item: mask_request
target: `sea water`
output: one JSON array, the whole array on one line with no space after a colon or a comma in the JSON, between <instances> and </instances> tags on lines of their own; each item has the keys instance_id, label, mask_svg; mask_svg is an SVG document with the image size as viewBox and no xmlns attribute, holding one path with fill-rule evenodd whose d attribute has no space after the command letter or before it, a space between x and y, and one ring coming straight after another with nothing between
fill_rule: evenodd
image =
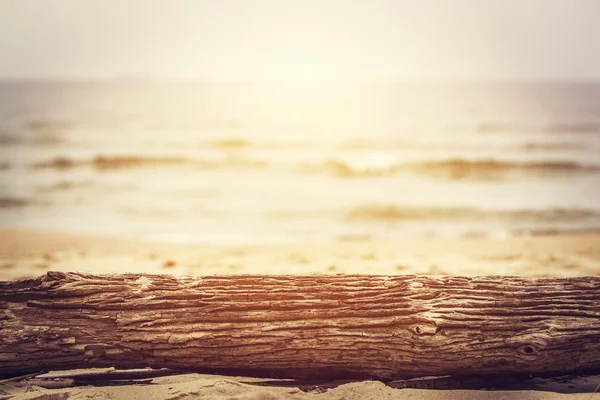
<instances>
[{"instance_id":1,"label":"sea water","mask_svg":"<svg viewBox=\"0 0 600 400\"><path fill-rule=\"evenodd\" d=\"M118 235L151 240L206 243L240 243L385 239L408 237L532 235L600 231L600 84L531 83L509 84L336 84L299 87L271 84L170 82L0 82L0 226L57 230L77 233Z\"/></svg>"}]
</instances>

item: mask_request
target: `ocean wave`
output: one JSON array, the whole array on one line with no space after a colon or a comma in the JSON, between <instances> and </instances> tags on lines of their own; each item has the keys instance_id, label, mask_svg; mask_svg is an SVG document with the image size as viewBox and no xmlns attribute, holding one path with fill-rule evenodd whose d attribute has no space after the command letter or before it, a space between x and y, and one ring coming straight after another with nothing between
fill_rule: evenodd
<instances>
[{"instance_id":1,"label":"ocean wave","mask_svg":"<svg viewBox=\"0 0 600 400\"><path fill-rule=\"evenodd\" d=\"M480 133L518 133L533 132L559 134L563 133L567 134L572 133L583 133L587 134L594 133L600 133L600 122L587 122L565 123L556 122L549 124L525 124L506 122L484 122L477 124L475 130Z\"/></svg>"},{"instance_id":2,"label":"ocean wave","mask_svg":"<svg viewBox=\"0 0 600 400\"><path fill-rule=\"evenodd\" d=\"M54 146L64 144L65 140L59 135L55 133L41 133L35 135L29 139L26 143L36 146Z\"/></svg>"},{"instance_id":3,"label":"ocean wave","mask_svg":"<svg viewBox=\"0 0 600 400\"><path fill-rule=\"evenodd\" d=\"M298 172L306 174L326 174L341 178L378 177L390 176L400 172L408 172L454 180L468 179L475 180L495 180L505 178L507 174L555 175L588 172L600 172L600 165L581 164L576 162L556 160L540 161L520 161L485 159L473 160L456 158L404 163L382 162L362 165L340 160L328 160L321 163L311 164L303 164L298 167Z\"/></svg>"},{"instance_id":4,"label":"ocean wave","mask_svg":"<svg viewBox=\"0 0 600 400\"><path fill-rule=\"evenodd\" d=\"M95 157L92 161L93 166L97 169L101 170L116 169L126 169L140 167L159 167L173 165L181 165L187 163L188 161L185 157L171 156L162 156L158 157L144 156L106 156L100 155Z\"/></svg>"},{"instance_id":5,"label":"ocean wave","mask_svg":"<svg viewBox=\"0 0 600 400\"><path fill-rule=\"evenodd\" d=\"M430 142L400 140L382 141L360 140L340 142L339 148L343 150L375 150L406 149L422 151L439 150L451 150L486 151L490 151L490 143L480 143L454 141L450 142L438 142L434 141ZM532 140L524 142L515 142L498 145L494 145L494 149L507 151L514 150L575 150L585 148L585 143L573 141L555 141Z\"/></svg>"},{"instance_id":6,"label":"ocean wave","mask_svg":"<svg viewBox=\"0 0 600 400\"><path fill-rule=\"evenodd\" d=\"M319 147L319 142L310 143L308 142L289 140L280 141L272 140L251 140L234 137L226 138L202 141L199 147L204 148L211 148L223 150L229 150L258 149L291 149L311 147Z\"/></svg>"},{"instance_id":7,"label":"ocean wave","mask_svg":"<svg viewBox=\"0 0 600 400\"><path fill-rule=\"evenodd\" d=\"M253 160L247 159L241 156L231 156L218 160L208 160L194 159L182 156L126 156L124 155L114 156L99 155L90 160L75 160L68 157L57 157L48 161L33 164L32 167L36 169L48 169L67 170L78 167L86 166L90 166L100 171L113 170L122 170L138 168L157 168L173 166L189 166L201 168L242 167L247 168L269 166L266 162L259 160Z\"/></svg>"},{"instance_id":8,"label":"ocean wave","mask_svg":"<svg viewBox=\"0 0 600 400\"><path fill-rule=\"evenodd\" d=\"M38 132L26 132L19 134L12 132L0 132L0 146L24 145L41 146L53 146L65 143L65 141L58 133L50 131L40 131Z\"/></svg>"},{"instance_id":9,"label":"ocean wave","mask_svg":"<svg viewBox=\"0 0 600 400\"><path fill-rule=\"evenodd\" d=\"M576 142L565 141L559 142L537 142L531 141L520 144L513 146L517 149L528 150L573 150L585 148L585 144Z\"/></svg>"},{"instance_id":10,"label":"ocean wave","mask_svg":"<svg viewBox=\"0 0 600 400\"><path fill-rule=\"evenodd\" d=\"M24 207L30 204L30 202L26 199L22 198L10 197L0 197L0 209L9 208L19 208Z\"/></svg>"},{"instance_id":11,"label":"ocean wave","mask_svg":"<svg viewBox=\"0 0 600 400\"><path fill-rule=\"evenodd\" d=\"M565 209L561 208L537 210L533 209L503 210L484 210L476 208L460 207L435 207L401 206L390 204L365 204L353 208L344 214L344 219L352 221L363 221L367 220L378 221L395 221L424 220L429 219L439 221L476 219L503 220L509 220L523 222L542 222L551 223L584 221L594 218L600 219L600 211L583 209Z\"/></svg>"},{"instance_id":12,"label":"ocean wave","mask_svg":"<svg viewBox=\"0 0 600 400\"><path fill-rule=\"evenodd\" d=\"M461 219L473 215L478 210L466 208L441 208L419 207L403 207L390 204L384 204L380 205L374 204L367 204L358 206L353 208L345 214L345 219L352 220L383 220L387 221L394 220L436 219Z\"/></svg>"},{"instance_id":13,"label":"ocean wave","mask_svg":"<svg viewBox=\"0 0 600 400\"><path fill-rule=\"evenodd\" d=\"M228 138L226 139L222 139L210 141L203 142L202 145L208 147L212 147L224 149L241 149L249 147L255 144L245 139L237 138Z\"/></svg>"},{"instance_id":14,"label":"ocean wave","mask_svg":"<svg viewBox=\"0 0 600 400\"><path fill-rule=\"evenodd\" d=\"M27 122L22 126L29 131L50 131L67 129L71 127L70 123L66 121L56 120L50 120L34 119Z\"/></svg>"},{"instance_id":15,"label":"ocean wave","mask_svg":"<svg viewBox=\"0 0 600 400\"><path fill-rule=\"evenodd\" d=\"M69 181L62 181L55 183L51 184L42 186L37 189L39 193L52 192L68 191L70 190L89 187L93 185L93 181L81 181L79 182Z\"/></svg>"},{"instance_id":16,"label":"ocean wave","mask_svg":"<svg viewBox=\"0 0 600 400\"><path fill-rule=\"evenodd\" d=\"M9 133L0 131L0 146L9 145L13 145L21 143L21 141L19 137L14 134Z\"/></svg>"},{"instance_id":17,"label":"ocean wave","mask_svg":"<svg viewBox=\"0 0 600 400\"><path fill-rule=\"evenodd\" d=\"M576 234L600 234L600 227L573 227L571 228L554 228L532 229L516 229L510 230L509 234L516 236L544 236L563 235L567 234L571 235Z\"/></svg>"},{"instance_id":18,"label":"ocean wave","mask_svg":"<svg viewBox=\"0 0 600 400\"><path fill-rule=\"evenodd\" d=\"M596 172L600 171L600 165L594 165L582 164L572 161L561 161L557 160L539 161L526 161L528 162L503 160L485 159L480 160L448 159L449 160L426 161L407 165L408 168L419 173L455 180L465 179L488 180L503 179L508 174L558 175L588 172Z\"/></svg>"},{"instance_id":19,"label":"ocean wave","mask_svg":"<svg viewBox=\"0 0 600 400\"><path fill-rule=\"evenodd\" d=\"M392 174L396 172L396 168L394 165L390 165L381 167L361 167L353 166L347 162L339 160L328 160L321 163L313 164L303 164L298 167L298 172L305 174L319 174L323 173L337 177L342 178L369 177L384 176Z\"/></svg>"},{"instance_id":20,"label":"ocean wave","mask_svg":"<svg viewBox=\"0 0 600 400\"><path fill-rule=\"evenodd\" d=\"M116 169L122 169L146 166L163 166L176 164L178 165L187 163L187 159L180 157L170 157L126 156L107 156L99 155L91 160L80 161L65 157L57 157L51 160L34 164L33 167L37 169L53 169L64 170L82 166L92 166L99 170Z\"/></svg>"}]
</instances>

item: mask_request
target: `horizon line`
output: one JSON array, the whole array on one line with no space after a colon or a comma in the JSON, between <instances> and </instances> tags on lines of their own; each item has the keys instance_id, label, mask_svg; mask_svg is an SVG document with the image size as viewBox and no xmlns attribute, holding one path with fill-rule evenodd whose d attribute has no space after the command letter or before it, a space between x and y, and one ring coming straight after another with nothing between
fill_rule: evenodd
<instances>
[{"instance_id":1,"label":"horizon line","mask_svg":"<svg viewBox=\"0 0 600 400\"><path fill-rule=\"evenodd\" d=\"M109 83L113 84L172 83L211 84L244 84L257 85L266 84L270 85L277 84L283 84L287 82L279 79L227 78L176 77L132 76L99 77L55 76L24 77L12 76L0 76L0 83ZM389 85L404 84L447 84L451 85L476 84L600 84L600 77L577 78L555 77L540 78L536 77L524 77L522 78L359 78L329 79L317 80L314 84L340 84L344 85L385 84Z\"/></svg>"}]
</instances>

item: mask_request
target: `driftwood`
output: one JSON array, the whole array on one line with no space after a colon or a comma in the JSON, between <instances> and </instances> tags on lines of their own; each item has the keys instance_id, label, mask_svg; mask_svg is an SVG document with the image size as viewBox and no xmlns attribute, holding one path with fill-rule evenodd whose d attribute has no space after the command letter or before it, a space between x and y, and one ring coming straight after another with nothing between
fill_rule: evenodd
<instances>
[{"instance_id":1,"label":"driftwood","mask_svg":"<svg viewBox=\"0 0 600 400\"><path fill-rule=\"evenodd\" d=\"M167 275L102 275L52 272L37 279L0 283L0 375L22 374L36 371L92 367L142 368L149 367L301 378L328 377L398 379L436 375L441 376L522 374L545 375L600 371L600 277L575 278L375 276L367 275L174 277Z\"/></svg>"}]
</instances>

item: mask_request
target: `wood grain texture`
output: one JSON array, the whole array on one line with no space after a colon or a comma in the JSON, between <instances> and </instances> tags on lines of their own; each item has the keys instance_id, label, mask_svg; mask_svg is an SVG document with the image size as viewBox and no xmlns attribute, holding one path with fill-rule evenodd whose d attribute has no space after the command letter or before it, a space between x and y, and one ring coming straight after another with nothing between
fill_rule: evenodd
<instances>
[{"instance_id":1,"label":"wood grain texture","mask_svg":"<svg viewBox=\"0 0 600 400\"><path fill-rule=\"evenodd\" d=\"M35 371L90 367L139 368L143 367L238 371L259 375L303 378L333 376L396 379L436 375L495 374L556 374L600 370L600 277L554 278L498 277L331 275L305 276L234 275L227 276L185 277L130 274L108 275L51 272L37 279L0 283L0 374L21 374Z\"/></svg>"}]
</instances>

